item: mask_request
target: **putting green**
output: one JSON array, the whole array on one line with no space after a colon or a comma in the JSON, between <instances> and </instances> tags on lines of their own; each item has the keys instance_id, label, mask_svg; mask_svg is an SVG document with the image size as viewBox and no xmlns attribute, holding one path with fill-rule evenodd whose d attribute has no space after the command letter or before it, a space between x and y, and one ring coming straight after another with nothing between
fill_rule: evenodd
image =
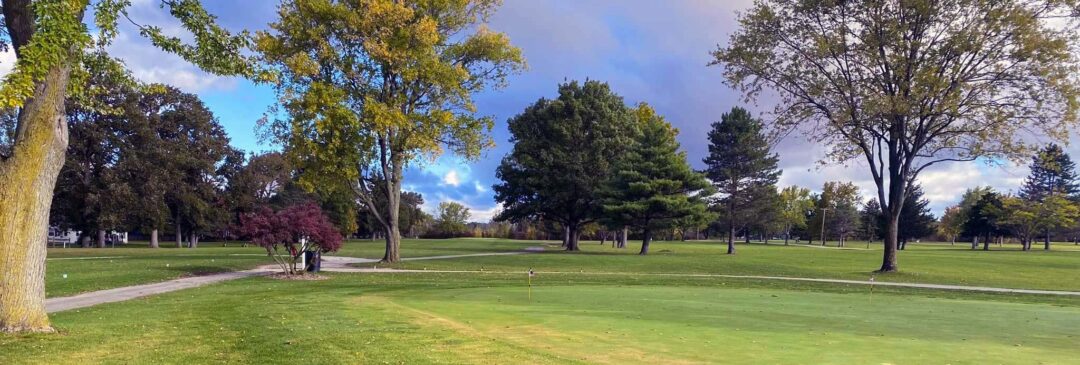
<instances>
[{"instance_id":1,"label":"putting green","mask_svg":"<svg viewBox=\"0 0 1080 365\"><path fill-rule=\"evenodd\" d=\"M525 288L498 288L413 291L360 297L355 304L402 313L414 318L414 324L446 330L471 342L479 339L504 344L533 360L580 361L595 363L780 363L901 364L1069 363L1080 359L1080 332L1080 308L1044 305L927 298L907 296L832 294L775 290L640 286L555 286L534 288L530 302ZM461 352L462 348L444 347L435 351Z\"/></svg>"}]
</instances>

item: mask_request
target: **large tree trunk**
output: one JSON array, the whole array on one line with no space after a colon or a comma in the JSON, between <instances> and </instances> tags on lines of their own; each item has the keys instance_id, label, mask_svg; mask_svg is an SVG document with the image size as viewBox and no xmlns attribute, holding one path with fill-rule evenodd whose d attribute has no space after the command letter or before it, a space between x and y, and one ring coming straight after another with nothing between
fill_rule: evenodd
<instances>
[{"instance_id":1,"label":"large tree trunk","mask_svg":"<svg viewBox=\"0 0 1080 365\"><path fill-rule=\"evenodd\" d=\"M727 248L727 254L735 254L735 247L734 243L735 239L735 229L733 225L729 227L727 243L728 247Z\"/></svg>"},{"instance_id":2,"label":"large tree trunk","mask_svg":"<svg viewBox=\"0 0 1080 365\"><path fill-rule=\"evenodd\" d=\"M1044 240L1044 250L1050 250L1051 245L1050 240L1051 242L1051 233L1048 229Z\"/></svg>"},{"instance_id":3,"label":"large tree trunk","mask_svg":"<svg viewBox=\"0 0 1080 365\"><path fill-rule=\"evenodd\" d=\"M578 227L572 225L568 227L567 233L567 238L566 251L580 251L579 243L580 233Z\"/></svg>"},{"instance_id":4,"label":"large tree trunk","mask_svg":"<svg viewBox=\"0 0 1080 365\"><path fill-rule=\"evenodd\" d=\"M64 161L68 138L68 126L64 109L65 94L68 84L69 70L66 64L47 71L44 79L36 85L33 97L25 102L19 114L14 142L10 157L0 160L0 253L0 332L52 331L45 309L45 273L46 245L49 213L56 181ZM12 14L29 8L14 9L5 1L4 13L9 31L16 22L29 22L30 18L16 17ZM16 45L25 44L29 37L29 24L25 24L27 34L12 34L17 40Z\"/></svg>"},{"instance_id":5,"label":"large tree trunk","mask_svg":"<svg viewBox=\"0 0 1080 365\"><path fill-rule=\"evenodd\" d=\"M648 255L649 246L651 242L652 237L652 231L648 228L643 229L643 236L641 249L638 255Z\"/></svg>"},{"instance_id":6,"label":"large tree trunk","mask_svg":"<svg viewBox=\"0 0 1080 365\"><path fill-rule=\"evenodd\" d=\"M158 235L159 231L157 229L153 229L151 233L150 242L150 248L159 248L159 239Z\"/></svg>"},{"instance_id":7,"label":"large tree trunk","mask_svg":"<svg viewBox=\"0 0 1080 365\"><path fill-rule=\"evenodd\" d=\"M987 237L988 238L984 240L983 245L983 249L984 251L988 251L989 250L989 246L991 242L991 238Z\"/></svg>"},{"instance_id":8,"label":"large tree trunk","mask_svg":"<svg viewBox=\"0 0 1080 365\"><path fill-rule=\"evenodd\" d=\"M96 243L97 248L102 248L106 247L106 231L104 230L100 230L100 228L97 232Z\"/></svg>"},{"instance_id":9,"label":"large tree trunk","mask_svg":"<svg viewBox=\"0 0 1080 365\"><path fill-rule=\"evenodd\" d=\"M624 226L621 231L621 236L619 241L618 248L624 248L626 247L626 243L628 239L628 227Z\"/></svg>"},{"instance_id":10,"label":"large tree trunk","mask_svg":"<svg viewBox=\"0 0 1080 365\"><path fill-rule=\"evenodd\" d=\"M889 209L888 222L886 226L886 233L884 237L883 244L884 248L883 253L883 260L878 272L893 272L898 270L897 261L899 212L900 208ZM900 200L893 200L895 205L903 203L896 203Z\"/></svg>"},{"instance_id":11,"label":"large tree trunk","mask_svg":"<svg viewBox=\"0 0 1080 365\"><path fill-rule=\"evenodd\" d=\"M189 241L188 248L193 248L191 249L197 248L199 238L198 234L195 234L194 232L189 234Z\"/></svg>"},{"instance_id":12,"label":"large tree trunk","mask_svg":"<svg viewBox=\"0 0 1080 365\"><path fill-rule=\"evenodd\" d=\"M564 232L562 242L562 247L566 248L569 247L570 243L570 239L571 231L569 227L570 226L564 226Z\"/></svg>"}]
</instances>

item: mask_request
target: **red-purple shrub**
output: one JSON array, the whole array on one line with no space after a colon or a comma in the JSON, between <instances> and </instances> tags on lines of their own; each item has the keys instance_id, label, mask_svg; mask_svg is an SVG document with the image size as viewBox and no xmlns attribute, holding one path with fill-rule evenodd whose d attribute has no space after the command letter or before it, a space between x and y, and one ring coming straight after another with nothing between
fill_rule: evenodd
<instances>
[{"instance_id":1,"label":"red-purple shrub","mask_svg":"<svg viewBox=\"0 0 1080 365\"><path fill-rule=\"evenodd\" d=\"M241 230L244 235L250 238L253 243L265 248L286 273L297 273L296 264L305 251L335 252L342 246L342 236L317 204L311 203L303 203L290 206L276 213L265 207L241 218Z\"/></svg>"}]
</instances>

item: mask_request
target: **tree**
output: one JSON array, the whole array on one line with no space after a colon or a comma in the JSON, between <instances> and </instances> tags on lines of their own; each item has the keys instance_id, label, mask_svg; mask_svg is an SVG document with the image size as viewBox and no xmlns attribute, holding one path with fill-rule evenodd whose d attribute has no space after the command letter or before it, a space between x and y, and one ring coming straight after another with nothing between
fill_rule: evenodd
<instances>
[{"instance_id":1,"label":"tree","mask_svg":"<svg viewBox=\"0 0 1080 365\"><path fill-rule=\"evenodd\" d=\"M971 208L970 212L964 226L964 234L973 237L972 249L976 249L979 238L983 238L983 250L989 250L989 245L992 238L1006 233L1004 229L1006 214L1001 196L995 192L989 192L982 195Z\"/></svg>"},{"instance_id":2,"label":"tree","mask_svg":"<svg viewBox=\"0 0 1080 365\"><path fill-rule=\"evenodd\" d=\"M403 233L414 238L418 236L423 226L433 221L432 216L421 209L424 203L423 196L419 193L406 191L402 193L400 211L400 222Z\"/></svg>"},{"instance_id":3,"label":"tree","mask_svg":"<svg viewBox=\"0 0 1080 365\"><path fill-rule=\"evenodd\" d=\"M69 139L64 104L66 98L91 96L96 90L84 87L87 76L88 50L107 46L117 34L117 22L121 16L127 18L129 1L105 0L94 3L93 25L84 24L83 17L90 2L11 0L3 0L2 7L6 37L0 44L14 50L16 60L13 68L0 85L0 109L17 115L16 127L0 157L0 204L6 209L0 210L0 244L8 254L0 256L0 332L51 331L44 305L44 271L46 249L40 238L46 236L51 200L58 174L64 163L64 155ZM217 74L258 76L252 65L241 52L250 43L246 33L234 35L215 24L215 18L207 13L197 0L162 0L161 4L193 35L193 44L165 34L160 27L139 25L140 34L149 38L155 46L176 54L210 72ZM89 29L97 29L98 35L92 38Z\"/></svg>"},{"instance_id":4,"label":"tree","mask_svg":"<svg viewBox=\"0 0 1080 365\"><path fill-rule=\"evenodd\" d=\"M693 217L703 217L708 215L705 197L711 194L711 186L703 176L691 168L676 138L679 133L650 107L642 102L633 112L638 132L631 146L614 167L614 172L604 191L605 199L603 203L604 214L621 223L642 229L642 246L639 254L647 255L654 231L678 227L681 220Z\"/></svg>"},{"instance_id":5,"label":"tree","mask_svg":"<svg viewBox=\"0 0 1080 365\"><path fill-rule=\"evenodd\" d=\"M1039 201L1048 196L1057 194L1076 199L1080 193L1080 182L1077 181L1076 166L1067 153L1058 145L1051 143L1034 155L1030 168L1030 172L1019 192L1019 197L1028 201Z\"/></svg>"},{"instance_id":6,"label":"tree","mask_svg":"<svg viewBox=\"0 0 1080 365\"><path fill-rule=\"evenodd\" d=\"M92 100L81 104L76 98L66 102L66 115L69 125L69 142L64 163L57 180L50 216L50 223L58 227L82 232L81 242L87 243L90 234L98 232L95 240L97 247L105 247L105 230L120 229L127 221L127 213L133 209L134 191L123 171L129 157L139 146L132 146L132 136L138 123L127 123L123 115L112 111L100 110L94 106L109 106L113 108L123 108L132 105L129 101L139 96L131 85L121 81L126 75L110 75L107 70L94 70L88 81L103 91L92 96ZM94 57L108 57L96 53Z\"/></svg>"},{"instance_id":7,"label":"tree","mask_svg":"<svg viewBox=\"0 0 1080 365\"><path fill-rule=\"evenodd\" d=\"M1068 154L1064 152L1060 146L1051 143L1034 155L1030 168L1030 172L1019 192L1020 198L1034 204L1042 203L1043 199L1056 195L1062 196L1075 200L1080 199L1080 182L1077 181L1076 166ZM1049 249L1053 229L1048 226L1044 232L1044 246Z\"/></svg>"},{"instance_id":8,"label":"tree","mask_svg":"<svg viewBox=\"0 0 1080 365\"><path fill-rule=\"evenodd\" d=\"M901 210L912 183L925 168L949 161L972 161L980 158L1016 160L1030 151L1029 131L1040 132L1058 141L1067 139L1069 129L1076 127L1080 96L1073 74L1080 62L1073 51L1080 34L1074 1L1038 0L792 1L762 0L739 17L740 29L732 35L728 43L713 52L713 65L722 65L728 82L753 99L766 89L779 93L773 126L779 134L802 128L809 139L831 147L828 159L840 163L863 158L877 187L877 198L887 218L881 273L898 270L896 257Z\"/></svg>"},{"instance_id":9,"label":"tree","mask_svg":"<svg viewBox=\"0 0 1080 365\"><path fill-rule=\"evenodd\" d=\"M959 206L953 206L945 209L945 210L937 225L937 231L940 235L949 239L951 245L955 243L957 237L962 233L964 220L963 211Z\"/></svg>"},{"instance_id":10,"label":"tree","mask_svg":"<svg viewBox=\"0 0 1080 365\"><path fill-rule=\"evenodd\" d=\"M837 182L825 182L822 193L822 200L828 204L823 206L823 215L827 227L838 239L838 247L845 246L847 238L855 233L859 227L859 210L861 198L857 186L850 182L845 183ZM824 238L821 245L826 243Z\"/></svg>"},{"instance_id":11,"label":"tree","mask_svg":"<svg viewBox=\"0 0 1080 365\"><path fill-rule=\"evenodd\" d=\"M296 266L298 262L307 251L324 253L337 251L342 246L342 238L337 229L315 203L305 203L291 206L276 212L265 206L261 207L254 213L246 214L242 219L242 231L254 243L265 248L267 252L282 269L284 273L290 275L301 274L304 268Z\"/></svg>"},{"instance_id":12,"label":"tree","mask_svg":"<svg viewBox=\"0 0 1080 365\"><path fill-rule=\"evenodd\" d=\"M752 220L758 210L763 207L759 201L769 189L775 191L775 185L781 172L777 168L778 156L770 151L770 147L762 133L763 124L744 109L735 106L730 112L722 114L721 121L712 124L712 130L708 133L709 143L709 155L703 159L706 175L722 196L715 205L722 211L721 217L728 234L728 254L735 254L734 241L736 230L744 228Z\"/></svg>"},{"instance_id":13,"label":"tree","mask_svg":"<svg viewBox=\"0 0 1080 365\"><path fill-rule=\"evenodd\" d=\"M864 204L862 209L859 214L861 236L865 236L868 242L867 245L869 248L869 243L878 238L885 224L883 215L881 211L880 206L876 199L869 199Z\"/></svg>"},{"instance_id":14,"label":"tree","mask_svg":"<svg viewBox=\"0 0 1080 365\"><path fill-rule=\"evenodd\" d=\"M1041 201L1033 202L1023 198L1009 196L1002 199L1002 225L1010 229L1020 241L1023 250L1028 252L1031 248L1031 243L1037 234L1050 230L1075 224L1080 215L1080 209L1075 202L1070 201L1060 194L1055 193L1044 197ZM1046 244L1045 249L1049 250L1050 246Z\"/></svg>"},{"instance_id":15,"label":"tree","mask_svg":"<svg viewBox=\"0 0 1080 365\"><path fill-rule=\"evenodd\" d=\"M467 225L471 215L469 209L463 205L459 203L451 201L445 201L440 203L437 209L437 214L435 218L435 228L441 236L446 238L459 237L468 233L469 229Z\"/></svg>"},{"instance_id":16,"label":"tree","mask_svg":"<svg viewBox=\"0 0 1080 365\"><path fill-rule=\"evenodd\" d=\"M271 31L258 33L257 46L265 63L276 72L279 103L289 118L271 122L269 128L304 172L302 179L309 187L325 181L350 181L355 195L385 231L386 248L382 262L400 261L400 197L404 168L437 156L446 148L464 158L477 158L482 149L492 145L488 133L494 124L490 117L478 116L472 95L488 87L501 87L507 76L523 67L523 56L502 33L493 32L482 25L500 2L493 0L447 1L395 0L329 1L319 0L289 0L279 5L280 20L270 25ZM379 199L387 201L385 207L375 202Z\"/></svg>"},{"instance_id":17,"label":"tree","mask_svg":"<svg viewBox=\"0 0 1080 365\"><path fill-rule=\"evenodd\" d=\"M510 153L503 158L495 174L502 182L494 185L495 199L505 207L499 216L499 220L519 221L536 219L558 223L565 228L567 251L578 251L579 229L603 216L601 191L607 182L619 157L623 155L632 138L632 120L622 98L612 92L607 84L590 79L582 84L575 81L559 85L559 96L554 99L542 98L508 121L513 147Z\"/></svg>"},{"instance_id":18,"label":"tree","mask_svg":"<svg viewBox=\"0 0 1080 365\"><path fill-rule=\"evenodd\" d=\"M934 224L936 220L929 208L929 201L924 198L924 194L920 185L913 185L913 186L907 197L901 210L898 233L899 245L900 250L905 249L908 241L912 239L918 239L933 234L934 230ZM885 222L884 216L880 221ZM881 227L883 231L885 227Z\"/></svg>"},{"instance_id":19,"label":"tree","mask_svg":"<svg viewBox=\"0 0 1080 365\"><path fill-rule=\"evenodd\" d=\"M779 194L779 201L778 215L779 221L783 228L785 246L787 245L793 229L798 229L805 228L806 224L807 212L813 209L813 202L810 198L810 190L796 186L789 186L782 189Z\"/></svg>"}]
</instances>

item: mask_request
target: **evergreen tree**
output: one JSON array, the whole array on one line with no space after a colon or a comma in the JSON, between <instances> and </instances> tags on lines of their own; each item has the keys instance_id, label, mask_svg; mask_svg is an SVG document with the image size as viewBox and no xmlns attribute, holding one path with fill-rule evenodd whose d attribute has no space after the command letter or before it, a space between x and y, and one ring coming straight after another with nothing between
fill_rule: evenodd
<instances>
[{"instance_id":1,"label":"evergreen tree","mask_svg":"<svg viewBox=\"0 0 1080 365\"><path fill-rule=\"evenodd\" d=\"M989 250L989 245L992 238L1004 234L1004 220L1006 217L1004 206L1001 196L995 192L988 192L981 195L971 208L967 216L967 219L964 225L964 234L973 238L972 249L976 249L979 239L983 239L983 250Z\"/></svg>"},{"instance_id":2,"label":"evergreen tree","mask_svg":"<svg viewBox=\"0 0 1080 365\"><path fill-rule=\"evenodd\" d=\"M1067 153L1057 144L1049 144L1034 156L1030 168L1030 173L1019 192L1020 198L1029 201L1040 201L1047 196L1054 194L1060 194L1076 199L1080 193L1080 182L1077 181L1076 168L1075 164Z\"/></svg>"},{"instance_id":3,"label":"evergreen tree","mask_svg":"<svg viewBox=\"0 0 1080 365\"><path fill-rule=\"evenodd\" d=\"M587 81L582 84L575 81L559 86L559 96L555 99L542 98L508 121L513 149L502 161L495 174L502 182L494 186L495 199L505 206L498 219L515 221L533 219L560 223L565 229L565 243L567 251L578 251L579 230L602 216L602 197L600 191L608 181L613 165L624 152L632 137L632 124L631 117L621 97L613 93L607 84L596 81Z\"/></svg>"},{"instance_id":4,"label":"evergreen tree","mask_svg":"<svg viewBox=\"0 0 1080 365\"><path fill-rule=\"evenodd\" d=\"M1075 201L1080 199L1080 182L1077 181L1076 168L1075 164L1059 145L1051 143L1038 152L1033 158L1030 168L1030 172L1019 192L1019 197L1031 204L1036 204L1051 196L1062 196ZM1049 249L1051 237L1054 229L1049 226L1045 226L1044 235L1044 245Z\"/></svg>"},{"instance_id":5,"label":"evergreen tree","mask_svg":"<svg viewBox=\"0 0 1080 365\"><path fill-rule=\"evenodd\" d=\"M912 239L917 239L934 234L934 225L936 220L928 207L929 201L924 198L924 192L920 185L915 185L909 192L901 210L898 233L899 249L904 250L908 241ZM882 224L881 229L883 232L885 220L883 216L880 220Z\"/></svg>"},{"instance_id":6,"label":"evergreen tree","mask_svg":"<svg viewBox=\"0 0 1080 365\"><path fill-rule=\"evenodd\" d=\"M737 230L744 229L765 206L760 201L770 189L774 191L781 172L777 167L778 157L772 152L762 132L763 125L746 110L735 106L731 111L721 116L721 121L712 124L712 129L708 134L709 142L709 154L703 161L706 165L705 174L722 195L716 206L721 213L722 223L728 234L728 254L735 254L734 238Z\"/></svg>"},{"instance_id":7,"label":"evergreen tree","mask_svg":"<svg viewBox=\"0 0 1080 365\"><path fill-rule=\"evenodd\" d=\"M869 199L863 206L860 212L860 235L866 238L869 243L880 237L886 223L878 201L877 199Z\"/></svg>"},{"instance_id":8,"label":"evergreen tree","mask_svg":"<svg viewBox=\"0 0 1080 365\"><path fill-rule=\"evenodd\" d=\"M707 204L702 197L710 195L710 185L703 175L693 170L687 162L685 152L680 151L680 145L676 139L678 132L651 108L642 102L634 112L638 131L633 146L617 164L612 178L605 190L604 214L621 223L640 228L642 232L641 255L647 255L654 231L674 228L689 217L702 217L707 215Z\"/></svg>"}]
</instances>

